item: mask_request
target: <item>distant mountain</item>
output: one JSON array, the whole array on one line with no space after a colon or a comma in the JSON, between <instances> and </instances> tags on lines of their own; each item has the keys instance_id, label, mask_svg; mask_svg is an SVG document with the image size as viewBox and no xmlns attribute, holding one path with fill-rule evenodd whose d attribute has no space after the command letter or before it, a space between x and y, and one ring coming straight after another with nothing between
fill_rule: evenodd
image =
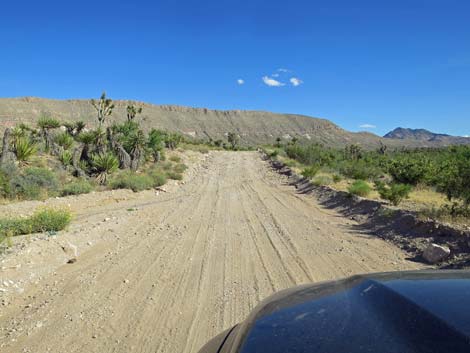
<instances>
[{"instance_id":1,"label":"distant mountain","mask_svg":"<svg viewBox=\"0 0 470 353\"><path fill-rule=\"evenodd\" d=\"M412 141L419 141L425 143L434 143L442 145L463 144L470 144L470 138L466 137L454 136L438 133L434 133L425 129L417 129L403 128L399 127L388 133L384 135L384 138L391 139L396 139Z\"/></svg>"},{"instance_id":2,"label":"distant mountain","mask_svg":"<svg viewBox=\"0 0 470 353\"><path fill-rule=\"evenodd\" d=\"M109 123L126 121L126 106L130 103L135 104L143 108L143 112L137 118L144 130L155 128L179 132L189 137L200 139L225 140L228 132L234 132L239 135L243 144L255 144L274 143L277 137L281 137L286 141L294 137L300 140L336 147L343 147L349 144L357 144L368 149L378 148L382 143L392 147L427 147L458 143L470 143L470 138L463 142L456 142L448 139L438 140L403 138L384 138L368 132L353 133L345 130L328 120L300 115L290 114L283 114L261 111L230 110L226 111L168 105L159 105L123 100L116 100L114 110ZM0 98L0 134L7 127L12 127L19 123L27 123L34 126L38 118L43 114L48 114L63 121L74 121L81 120L87 123L87 128L93 128L96 124L96 113L88 100L58 100L28 97L21 98Z\"/></svg>"}]
</instances>

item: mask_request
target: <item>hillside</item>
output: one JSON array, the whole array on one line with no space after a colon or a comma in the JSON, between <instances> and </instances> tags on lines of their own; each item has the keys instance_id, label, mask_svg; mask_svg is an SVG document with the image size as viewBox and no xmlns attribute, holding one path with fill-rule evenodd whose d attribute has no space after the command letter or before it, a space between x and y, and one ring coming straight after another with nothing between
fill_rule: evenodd
<instances>
[{"instance_id":1,"label":"hillside","mask_svg":"<svg viewBox=\"0 0 470 353\"><path fill-rule=\"evenodd\" d=\"M399 127L388 133L383 137L385 138L392 139L411 140L419 141L424 143L427 142L431 142L448 145L455 144L470 144L470 138L464 137L447 135L447 134L434 133L425 129L417 129L403 128Z\"/></svg>"},{"instance_id":2,"label":"hillside","mask_svg":"<svg viewBox=\"0 0 470 353\"><path fill-rule=\"evenodd\" d=\"M347 144L356 143L368 148L375 148L382 142L390 146L404 146L421 147L448 144L447 140L422 141L424 140L382 138L376 135L364 132L358 133L351 133L339 127L328 120L292 114L281 114L259 111L243 111L239 110L223 111L167 105L156 105L137 102L132 102L143 107L143 113L139 117L145 130L156 128L179 132L194 138L201 138L224 139L227 133L233 131L239 134L243 144L272 143L278 137L288 138L292 137L322 143L329 146L343 146ZM95 124L95 112L88 100L59 100L25 97L23 98L6 98L0 99L0 130L21 122L34 124L40 115L46 113L65 121L84 120L90 127ZM126 107L129 101L115 101L116 106L112 118L116 121L122 121L126 119Z\"/></svg>"}]
</instances>

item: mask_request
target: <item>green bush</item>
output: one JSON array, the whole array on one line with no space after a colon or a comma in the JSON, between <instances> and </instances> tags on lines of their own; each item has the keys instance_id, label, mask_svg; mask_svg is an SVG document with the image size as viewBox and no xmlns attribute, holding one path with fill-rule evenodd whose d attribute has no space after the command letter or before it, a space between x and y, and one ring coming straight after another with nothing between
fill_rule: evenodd
<instances>
[{"instance_id":1,"label":"green bush","mask_svg":"<svg viewBox=\"0 0 470 353\"><path fill-rule=\"evenodd\" d=\"M180 163L175 166L173 170L177 173L182 173L186 170L187 170L188 167L184 164Z\"/></svg>"},{"instance_id":2,"label":"green bush","mask_svg":"<svg viewBox=\"0 0 470 353\"><path fill-rule=\"evenodd\" d=\"M166 174L158 170L151 170L149 174L153 181L153 186L156 187L164 185L167 181L167 179Z\"/></svg>"},{"instance_id":3,"label":"green bush","mask_svg":"<svg viewBox=\"0 0 470 353\"><path fill-rule=\"evenodd\" d=\"M338 183L338 182L342 181L342 179L341 175L337 174L334 174L332 178L334 183Z\"/></svg>"},{"instance_id":4,"label":"green bush","mask_svg":"<svg viewBox=\"0 0 470 353\"><path fill-rule=\"evenodd\" d=\"M117 175L110 180L109 185L112 189L130 189L136 192L152 188L154 185L154 179L148 175L136 174L133 172L124 172Z\"/></svg>"},{"instance_id":5,"label":"green bush","mask_svg":"<svg viewBox=\"0 0 470 353\"><path fill-rule=\"evenodd\" d=\"M73 144L74 140L73 139L68 133L64 132L60 133L61 134L56 135L54 139L57 144L66 150L70 148Z\"/></svg>"},{"instance_id":6,"label":"green bush","mask_svg":"<svg viewBox=\"0 0 470 353\"><path fill-rule=\"evenodd\" d=\"M375 166L367 161L363 160L357 161L351 161L345 162L341 165L340 169L341 173L347 177L354 179L363 180L373 179L378 177L381 173L380 169Z\"/></svg>"},{"instance_id":7,"label":"green bush","mask_svg":"<svg viewBox=\"0 0 470 353\"><path fill-rule=\"evenodd\" d=\"M182 174L175 171L169 171L167 172L167 176L169 179L176 180L181 180L183 179L183 175Z\"/></svg>"},{"instance_id":8,"label":"green bush","mask_svg":"<svg viewBox=\"0 0 470 353\"><path fill-rule=\"evenodd\" d=\"M173 155L174 156L169 157L169 160L176 163L180 163L181 162L181 158L177 156Z\"/></svg>"},{"instance_id":9,"label":"green bush","mask_svg":"<svg viewBox=\"0 0 470 353\"><path fill-rule=\"evenodd\" d=\"M9 196L11 191L10 188L10 180L7 174L2 170L0 170L0 197L5 198Z\"/></svg>"},{"instance_id":10,"label":"green bush","mask_svg":"<svg viewBox=\"0 0 470 353\"><path fill-rule=\"evenodd\" d=\"M16 176L10 181L10 193L12 197L17 197L27 199L35 199L50 196L58 189L58 182L56 177L53 172L44 168L30 167L25 169L23 173Z\"/></svg>"},{"instance_id":11,"label":"green bush","mask_svg":"<svg viewBox=\"0 0 470 353\"><path fill-rule=\"evenodd\" d=\"M419 155L415 156L401 156L397 157L389 163L388 170L389 173L396 182L400 183L416 185L420 183L428 183L433 177L435 168L432 162L429 158Z\"/></svg>"},{"instance_id":12,"label":"green bush","mask_svg":"<svg viewBox=\"0 0 470 353\"><path fill-rule=\"evenodd\" d=\"M332 179L328 176L326 175L322 175L320 176L316 176L312 181L313 184L317 186L320 186L329 185L332 183Z\"/></svg>"},{"instance_id":13,"label":"green bush","mask_svg":"<svg viewBox=\"0 0 470 353\"><path fill-rule=\"evenodd\" d=\"M160 164L161 169L165 171L169 171L173 168L173 164L170 162L164 162Z\"/></svg>"},{"instance_id":14,"label":"green bush","mask_svg":"<svg viewBox=\"0 0 470 353\"><path fill-rule=\"evenodd\" d=\"M46 208L36 211L32 216L25 218L14 218L0 219L0 241L9 236L14 236L26 234L53 231L59 231L65 229L70 223L72 217L69 211Z\"/></svg>"},{"instance_id":15,"label":"green bush","mask_svg":"<svg viewBox=\"0 0 470 353\"><path fill-rule=\"evenodd\" d=\"M317 165L313 165L308 167L307 167L302 170L301 175L305 178L310 179L314 177L317 174L320 169L321 168Z\"/></svg>"},{"instance_id":16,"label":"green bush","mask_svg":"<svg viewBox=\"0 0 470 353\"><path fill-rule=\"evenodd\" d=\"M85 194L90 192L94 189L93 188L92 184L85 180L78 180L65 185L62 190L61 195L63 196L74 195Z\"/></svg>"},{"instance_id":17,"label":"green bush","mask_svg":"<svg viewBox=\"0 0 470 353\"><path fill-rule=\"evenodd\" d=\"M407 198L412 188L410 185L405 184L393 183L388 186L381 182L375 182L376 188L379 193L381 198L389 201L396 206L400 204L403 200Z\"/></svg>"},{"instance_id":18,"label":"green bush","mask_svg":"<svg viewBox=\"0 0 470 353\"><path fill-rule=\"evenodd\" d=\"M364 197L368 195L371 191L371 187L365 181L361 180L357 180L347 189L350 194L359 196Z\"/></svg>"}]
</instances>

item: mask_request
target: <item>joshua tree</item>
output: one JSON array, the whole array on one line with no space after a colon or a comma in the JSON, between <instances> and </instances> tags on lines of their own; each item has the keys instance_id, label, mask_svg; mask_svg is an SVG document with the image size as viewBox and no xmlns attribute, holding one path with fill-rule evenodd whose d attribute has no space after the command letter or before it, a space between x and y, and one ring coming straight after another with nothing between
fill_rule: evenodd
<instances>
[{"instance_id":1,"label":"joshua tree","mask_svg":"<svg viewBox=\"0 0 470 353\"><path fill-rule=\"evenodd\" d=\"M164 135L161 131L154 129L152 129L148 135L147 146L148 149L152 155L155 163L159 162L161 158L161 152L164 146Z\"/></svg>"},{"instance_id":2,"label":"joshua tree","mask_svg":"<svg viewBox=\"0 0 470 353\"><path fill-rule=\"evenodd\" d=\"M89 156L91 147L95 140L95 135L93 131L89 131L87 132L82 132L78 137L78 141L82 143L83 147L80 152L80 156L79 160L89 160Z\"/></svg>"},{"instance_id":3,"label":"joshua tree","mask_svg":"<svg viewBox=\"0 0 470 353\"><path fill-rule=\"evenodd\" d=\"M131 150L130 154L131 158L131 169L135 171L136 170L138 169L140 160L143 154L146 144L146 140L144 132L140 130L136 132L136 133L129 137L129 145L131 146Z\"/></svg>"},{"instance_id":4,"label":"joshua tree","mask_svg":"<svg viewBox=\"0 0 470 353\"><path fill-rule=\"evenodd\" d=\"M12 154L10 150L10 145L11 129L7 128L4 132L2 149L2 153L0 155L0 166L5 164L9 162Z\"/></svg>"},{"instance_id":5,"label":"joshua tree","mask_svg":"<svg viewBox=\"0 0 470 353\"><path fill-rule=\"evenodd\" d=\"M377 151L378 151L379 154L384 155L385 155L385 154L387 150L387 146L380 141L380 146Z\"/></svg>"},{"instance_id":6,"label":"joshua tree","mask_svg":"<svg viewBox=\"0 0 470 353\"><path fill-rule=\"evenodd\" d=\"M42 115L44 116L40 117L37 124L40 129L45 142L45 146L46 150L49 150L53 143L51 134L50 133L51 130L60 127L60 122L56 119L53 118L46 115Z\"/></svg>"},{"instance_id":7,"label":"joshua tree","mask_svg":"<svg viewBox=\"0 0 470 353\"><path fill-rule=\"evenodd\" d=\"M360 159L362 156L362 150L360 146L356 144L352 144L350 145L345 147L345 154L348 159L353 160L355 161Z\"/></svg>"},{"instance_id":8,"label":"joshua tree","mask_svg":"<svg viewBox=\"0 0 470 353\"><path fill-rule=\"evenodd\" d=\"M128 121L133 121L137 115L142 113L142 107L137 107L133 105L128 105L127 108L127 117Z\"/></svg>"},{"instance_id":9,"label":"joshua tree","mask_svg":"<svg viewBox=\"0 0 470 353\"><path fill-rule=\"evenodd\" d=\"M106 98L106 94L104 91L98 101L96 101L93 99L90 101L92 105L96 110L97 112L97 116L100 129L107 116L110 116L115 106L112 102L112 100L108 98Z\"/></svg>"},{"instance_id":10,"label":"joshua tree","mask_svg":"<svg viewBox=\"0 0 470 353\"><path fill-rule=\"evenodd\" d=\"M277 147L281 147L281 141L282 141L281 137L277 137L276 139L276 143L275 146Z\"/></svg>"},{"instance_id":11,"label":"joshua tree","mask_svg":"<svg viewBox=\"0 0 470 353\"><path fill-rule=\"evenodd\" d=\"M234 149L235 150L239 142L239 137L236 133L232 132L229 132L227 137L228 139L228 141L231 145L232 149Z\"/></svg>"}]
</instances>

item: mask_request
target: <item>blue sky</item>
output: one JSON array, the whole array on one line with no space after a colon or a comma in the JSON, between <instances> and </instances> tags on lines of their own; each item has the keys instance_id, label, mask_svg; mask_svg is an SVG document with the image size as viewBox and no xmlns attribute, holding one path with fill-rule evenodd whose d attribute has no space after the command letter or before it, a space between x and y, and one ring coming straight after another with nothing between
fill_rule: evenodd
<instances>
[{"instance_id":1,"label":"blue sky","mask_svg":"<svg viewBox=\"0 0 470 353\"><path fill-rule=\"evenodd\" d=\"M296 113L327 118L349 130L365 130L359 126L374 125L369 131L382 134L397 126L427 128L434 131L470 136L470 0L389 0L231 1L223 0L203 1L142 1L52 1L39 1L4 1L0 15L0 97L35 96L54 98L88 98L98 96L103 89L113 98L141 100L157 104L173 104L221 109L249 109Z\"/></svg>"}]
</instances>

